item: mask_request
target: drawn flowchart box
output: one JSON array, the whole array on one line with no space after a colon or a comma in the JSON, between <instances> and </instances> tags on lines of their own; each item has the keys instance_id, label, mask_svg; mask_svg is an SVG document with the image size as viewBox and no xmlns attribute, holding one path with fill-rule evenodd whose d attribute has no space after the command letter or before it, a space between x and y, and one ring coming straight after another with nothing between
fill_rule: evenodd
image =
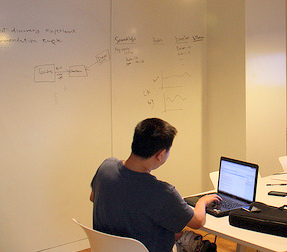
<instances>
[{"instance_id":1,"label":"drawn flowchart box","mask_svg":"<svg viewBox=\"0 0 287 252\"><path fill-rule=\"evenodd\" d=\"M97 62L99 65L104 63L105 62L109 61L110 59L110 55L108 50L106 50L100 53L101 54L96 55L96 58Z\"/></svg>"},{"instance_id":2,"label":"drawn flowchart box","mask_svg":"<svg viewBox=\"0 0 287 252\"><path fill-rule=\"evenodd\" d=\"M69 76L72 77L85 77L87 76L87 72L85 66L83 65L79 65L75 66L70 66L69 69Z\"/></svg>"},{"instance_id":3,"label":"drawn flowchart box","mask_svg":"<svg viewBox=\"0 0 287 252\"><path fill-rule=\"evenodd\" d=\"M34 70L34 81L37 82L55 82L55 65L53 64L47 64L45 65L40 65L35 67Z\"/></svg>"}]
</instances>

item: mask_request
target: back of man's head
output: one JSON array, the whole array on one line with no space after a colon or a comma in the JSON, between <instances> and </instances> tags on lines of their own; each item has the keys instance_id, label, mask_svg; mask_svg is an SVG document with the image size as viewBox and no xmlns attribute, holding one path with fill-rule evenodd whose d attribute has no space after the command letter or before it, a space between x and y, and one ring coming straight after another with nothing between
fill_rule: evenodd
<instances>
[{"instance_id":1,"label":"back of man's head","mask_svg":"<svg viewBox=\"0 0 287 252\"><path fill-rule=\"evenodd\" d=\"M158 118L148 118L138 123L135 129L132 145L132 153L143 158L149 158L155 154L159 151L164 149L169 150L172 144L174 138L177 132L176 128L169 124L169 123Z\"/></svg>"}]
</instances>

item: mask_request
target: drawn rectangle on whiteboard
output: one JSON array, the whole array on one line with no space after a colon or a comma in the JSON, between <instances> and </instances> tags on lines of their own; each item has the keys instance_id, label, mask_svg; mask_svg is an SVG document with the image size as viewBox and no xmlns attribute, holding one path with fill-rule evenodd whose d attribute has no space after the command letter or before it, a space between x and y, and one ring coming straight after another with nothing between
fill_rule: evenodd
<instances>
[{"instance_id":1,"label":"drawn rectangle on whiteboard","mask_svg":"<svg viewBox=\"0 0 287 252\"><path fill-rule=\"evenodd\" d=\"M69 69L69 76L72 77L87 77L87 74L86 69L84 65L79 65L77 66L70 66Z\"/></svg>"},{"instance_id":2,"label":"drawn rectangle on whiteboard","mask_svg":"<svg viewBox=\"0 0 287 252\"><path fill-rule=\"evenodd\" d=\"M34 81L37 82L55 82L55 65L53 64L47 64L45 65L40 65L35 67L34 70Z\"/></svg>"},{"instance_id":3,"label":"drawn rectangle on whiteboard","mask_svg":"<svg viewBox=\"0 0 287 252\"><path fill-rule=\"evenodd\" d=\"M108 50L106 50L100 53L101 54L96 55L96 57L98 64L102 64L105 63L105 62L110 60L110 55Z\"/></svg>"}]
</instances>

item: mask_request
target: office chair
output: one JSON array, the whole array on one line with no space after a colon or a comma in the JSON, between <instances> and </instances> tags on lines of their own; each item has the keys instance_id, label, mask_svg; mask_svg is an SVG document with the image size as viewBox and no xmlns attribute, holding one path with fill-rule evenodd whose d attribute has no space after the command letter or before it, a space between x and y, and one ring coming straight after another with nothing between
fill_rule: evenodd
<instances>
[{"instance_id":1,"label":"office chair","mask_svg":"<svg viewBox=\"0 0 287 252\"><path fill-rule=\"evenodd\" d=\"M285 173L286 171L287 173L287 156L281 156L280 158L279 156L279 161L282 166L282 167Z\"/></svg>"},{"instance_id":2,"label":"office chair","mask_svg":"<svg viewBox=\"0 0 287 252\"><path fill-rule=\"evenodd\" d=\"M91 252L127 252L131 251L136 252L148 252L148 251L144 245L139 241L131 238L122 237L108 234L94 230L83 225L73 218L73 221L81 227L82 227L86 234L88 238L91 248Z\"/></svg>"},{"instance_id":3,"label":"office chair","mask_svg":"<svg viewBox=\"0 0 287 252\"><path fill-rule=\"evenodd\" d=\"M215 172L211 172L209 175L211 181L215 190L217 190L218 182L219 171L213 171Z\"/></svg>"}]
</instances>

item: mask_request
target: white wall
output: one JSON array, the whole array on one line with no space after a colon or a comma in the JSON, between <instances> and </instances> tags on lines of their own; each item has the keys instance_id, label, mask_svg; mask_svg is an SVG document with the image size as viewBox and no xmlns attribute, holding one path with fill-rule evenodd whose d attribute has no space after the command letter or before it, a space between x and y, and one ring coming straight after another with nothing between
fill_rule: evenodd
<instances>
[{"instance_id":1,"label":"white wall","mask_svg":"<svg viewBox=\"0 0 287 252\"><path fill-rule=\"evenodd\" d=\"M204 175L218 168L219 156L224 155L257 163L260 167L260 172L263 177L281 169L278 157L286 154L286 43L285 0L268 1L258 0L235 1L211 0L208 4L208 31L207 60L208 64L207 73L208 82L207 95L207 107L208 135L207 156L207 167L202 170L204 180ZM209 186L206 181L205 186Z\"/></svg>"},{"instance_id":2,"label":"white wall","mask_svg":"<svg viewBox=\"0 0 287 252\"><path fill-rule=\"evenodd\" d=\"M208 182L208 173L218 169L219 159L221 155L241 159L245 159L245 148L246 144L245 140L246 132L245 119L246 115L245 100L245 43L244 26L245 20L244 15L245 11L244 6L244 1L238 0L234 1L226 0L210 0L208 3L208 19L207 72L208 83L207 92L207 110L208 124L207 169L202 169Z\"/></svg>"},{"instance_id":3,"label":"white wall","mask_svg":"<svg viewBox=\"0 0 287 252\"><path fill-rule=\"evenodd\" d=\"M246 2L246 113L246 141L247 145L246 156L248 160L258 163L260 167L260 172L264 177L282 169L278 160L279 156L286 155L286 53L286 36L285 32L286 28L285 13L285 0L275 0L271 1L265 0L250 0Z\"/></svg>"}]
</instances>

